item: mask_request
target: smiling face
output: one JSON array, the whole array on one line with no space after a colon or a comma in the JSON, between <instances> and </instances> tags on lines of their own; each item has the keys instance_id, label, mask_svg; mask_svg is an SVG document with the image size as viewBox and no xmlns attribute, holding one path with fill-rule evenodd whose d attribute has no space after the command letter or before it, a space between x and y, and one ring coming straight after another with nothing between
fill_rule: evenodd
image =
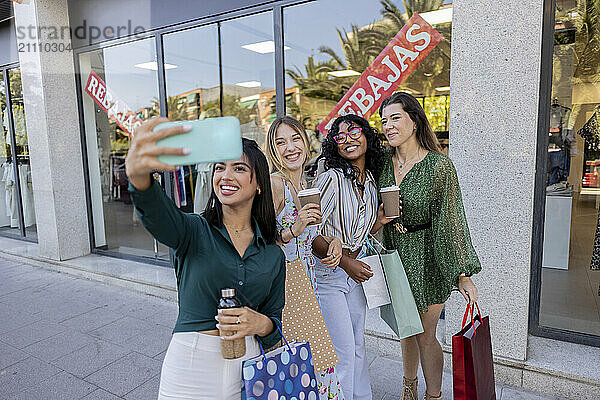
<instances>
[{"instance_id":1,"label":"smiling face","mask_svg":"<svg viewBox=\"0 0 600 400\"><path fill-rule=\"evenodd\" d=\"M213 179L213 186L216 196L223 206L228 206L233 207L252 202L257 192L258 186L248 159L244 153L240 159L233 161L229 161L215 164Z\"/></svg>"},{"instance_id":2,"label":"smiling face","mask_svg":"<svg viewBox=\"0 0 600 400\"><path fill-rule=\"evenodd\" d=\"M416 124L413 122L408 113L405 112L401 104L397 103L386 106L382 111L382 116L381 114L383 132L392 147L396 147L405 143L412 138L415 139L415 130Z\"/></svg>"},{"instance_id":3,"label":"smiling face","mask_svg":"<svg viewBox=\"0 0 600 400\"><path fill-rule=\"evenodd\" d=\"M279 126L276 133L274 141L276 150L278 153L282 166L290 171L296 171L302 168L307 158L307 150L304 141L299 133L291 127L284 123Z\"/></svg>"},{"instance_id":4,"label":"smiling face","mask_svg":"<svg viewBox=\"0 0 600 400\"><path fill-rule=\"evenodd\" d=\"M352 161L357 160L365 156L367 149L367 140L364 134L361 134L356 140L349 135L347 135L346 142L342 144L337 144L338 154L345 159ZM352 130L360 127L354 123L345 121L340 123L338 133L347 133Z\"/></svg>"}]
</instances>

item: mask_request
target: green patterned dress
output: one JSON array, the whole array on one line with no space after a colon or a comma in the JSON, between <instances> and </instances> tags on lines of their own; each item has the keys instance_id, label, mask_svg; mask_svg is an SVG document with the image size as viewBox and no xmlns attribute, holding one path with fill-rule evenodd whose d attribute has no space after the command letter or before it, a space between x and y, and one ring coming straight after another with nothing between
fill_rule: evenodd
<instances>
[{"instance_id":1,"label":"green patterned dress","mask_svg":"<svg viewBox=\"0 0 600 400\"><path fill-rule=\"evenodd\" d=\"M397 249L402 260L419 312L426 313L429 305L444 303L458 283L458 277L463 273L468 276L478 273L482 268L472 245L465 215L456 171L450 159L438 153L429 152L425 158L413 166L399 185L403 203L402 217L384 226L384 245L390 249ZM392 157L392 151L386 153L385 166L379 180L379 188L395 185ZM413 232L399 233L397 221L405 225L417 230Z\"/></svg>"}]
</instances>

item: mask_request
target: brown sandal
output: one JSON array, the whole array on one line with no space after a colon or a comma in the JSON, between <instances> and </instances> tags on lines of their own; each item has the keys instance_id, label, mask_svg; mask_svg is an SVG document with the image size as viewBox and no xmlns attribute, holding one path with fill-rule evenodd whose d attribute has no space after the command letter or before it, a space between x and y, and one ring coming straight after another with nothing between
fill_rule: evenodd
<instances>
[{"instance_id":1,"label":"brown sandal","mask_svg":"<svg viewBox=\"0 0 600 400\"><path fill-rule=\"evenodd\" d=\"M426 391L425 395L424 400L443 400L443 394L439 393L441 394L437 397L433 397L435 396L429 395Z\"/></svg>"},{"instance_id":2,"label":"brown sandal","mask_svg":"<svg viewBox=\"0 0 600 400\"><path fill-rule=\"evenodd\" d=\"M417 388L418 382L418 378L413 379L415 380L410 380L404 377L403 378L403 388L402 393L401 400L417 400L418 398L418 393Z\"/></svg>"}]
</instances>

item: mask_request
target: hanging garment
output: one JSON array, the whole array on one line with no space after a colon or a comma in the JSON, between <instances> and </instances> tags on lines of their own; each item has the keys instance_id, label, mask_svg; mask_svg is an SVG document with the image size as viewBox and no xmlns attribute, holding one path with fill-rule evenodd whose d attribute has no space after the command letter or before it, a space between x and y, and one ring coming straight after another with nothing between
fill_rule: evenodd
<instances>
[{"instance_id":1,"label":"hanging garment","mask_svg":"<svg viewBox=\"0 0 600 400\"><path fill-rule=\"evenodd\" d=\"M18 208L17 191L16 183L15 178L15 173L12 163L6 163L4 169L3 178L5 186L6 216L10 218L10 226L14 228L19 226Z\"/></svg>"},{"instance_id":2,"label":"hanging garment","mask_svg":"<svg viewBox=\"0 0 600 400\"><path fill-rule=\"evenodd\" d=\"M585 140L585 145L586 149L596 151L600 151L600 107L598 107L592 116L577 133L580 136Z\"/></svg>"},{"instance_id":3,"label":"hanging garment","mask_svg":"<svg viewBox=\"0 0 600 400\"><path fill-rule=\"evenodd\" d=\"M212 190L212 163L201 163L196 165L197 175L194 193L194 213L200 214L204 211Z\"/></svg>"},{"instance_id":4,"label":"hanging garment","mask_svg":"<svg viewBox=\"0 0 600 400\"><path fill-rule=\"evenodd\" d=\"M8 206L6 201L0 201L0 227L10 226L10 217L6 214L8 214ZM3 191L6 186L5 181L5 167L7 163L3 163L0 167L0 187Z\"/></svg>"},{"instance_id":5,"label":"hanging garment","mask_svg":"<svg viewBox=\"0 0 600 400\"><path fill-rule=\"evenodd\" d=\"M596 228L594 244L590 267L591 270L600 270L600 212L598 215L597 227Z\"/></svg>"},{"instance_id":6,"label":"hanging garment","mask_svg":"<svg viewBox=\"0 0 600 400\"><path fill-rule=\"evenodd\" d=\"M559 182L563 182L567 180L569 174L570 168L570 158L568 148L563 150L549 152L548 157L548 174L549 172L548 186L554 185Z\"/></svg>"},{"instance_id":7,"label":"hanging garment","mask_svg":"<svg viewBox=\"0 0 600 400\"><path fill-rule=\"evenodd\" d=\"M36 222L34 203L31 174L30 165L24 164L19 166L19 176L22 199L24 223L25 227L33 226Z\"/></svg>"}]
</instances>

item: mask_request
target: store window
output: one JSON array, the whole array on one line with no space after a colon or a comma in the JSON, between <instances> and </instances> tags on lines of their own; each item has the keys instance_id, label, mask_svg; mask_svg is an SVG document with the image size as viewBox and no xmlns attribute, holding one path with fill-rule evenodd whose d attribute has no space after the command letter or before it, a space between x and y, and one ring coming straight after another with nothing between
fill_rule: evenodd
<instances>
[{"instance_id":1,"label":"store window","mask_svg":"<svg viewBox=\"0 0 600 400\"><path fill-rule=\"evenodd\" d=\"M4 197L0 202L0 232L22 237L37 239L36 218L34 204L29 151L24 109L20 68L0 70L0 115L1 119L0 132L0 139L2 143L0 147L0 186Z\"/></svg>"},{"instance_id":2,"label":"store window","mask_svg":"<svg viewBox=\"0 0 600 400\"><path fill-rule=\"evenodd\" d=\"M435 131L446 150L448 145L448 128L450 77L450 50L452 6L450 1L418 2L390 1L382 2L375 0L349 2L342 0L326 0L284 8L284 21L286 84L286 113L301 121L311 136L313 157L319 154L321 137L316 128L320 122L335 106L360 75L373 61L408 20L413 12L417 12L444 36L443 40L401 86L398 90L409 92L420 100ZM370 122L381 131L381 126L378 114L371 116ZM407 11L404 7L406 3L415 5L416 9ZM311 29L307 29L302 21L311 21Z\"/></svg>"},{"instance_id":3,"label":"store window","mask_svg":"<svg viewBox=\"0 0 600 400\"><path fill-rule=\"evenodd\" d=\"M557 0L554 31L553 68L551 99L547 106L550 112L546 188L546 200L541 293L539 319L540 326L600 336L600 216L599 212L600 200L600 37L597 22L600 17L598 7L594 1Z\"/></svg>"},{"instance_id":4,"label":"store window","mask_svg":"<svg viewBox=\"0 0 600 400\"><path fill-rule=\"evenodd\" d=\"M136 214L127 190L128 184L124 163L130 144L130 135L95 102L84 90L91 71L102 79L113 94L142 120L160 114L156 55L154 39L146 39L80 54L79 58L84 115L88 165L88 177L90 190L95 248L103 250L158 259L168 259L168 248L154 240L141 224ZM155 177L161 182L161 176Z\"/></svg>"},{"instance_id":5,"label":"store window","mask_svg":"<svg viewBox=\"0 0 600 400\"><path fill-rule=\"evenodd\" d=\"M263 146L268 127L275 117L273 16L271 11L164 35L163 39L168 116L173 120L203 119L208 117L233 116L239 118L243 136L257 141L258 145ZM174 176L172 189L175 202L183 211L201 213L204 209L211 192L211 164L183 166Z\"/></svg>"}]
</instances>

